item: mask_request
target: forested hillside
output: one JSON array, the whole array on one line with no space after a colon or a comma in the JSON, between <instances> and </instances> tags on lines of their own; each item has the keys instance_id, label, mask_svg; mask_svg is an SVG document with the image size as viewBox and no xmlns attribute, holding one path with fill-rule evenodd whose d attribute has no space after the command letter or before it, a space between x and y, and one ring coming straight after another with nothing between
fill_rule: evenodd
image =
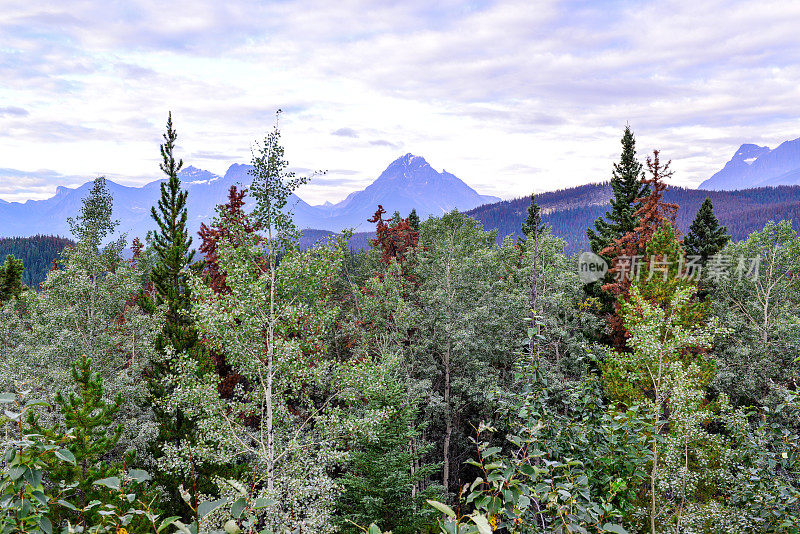
<instances>
[{"instance_id":1,"label":"forested hillside","mask_svg":"<svg viewBox=\"0 0 800 534\"><path fill-rule=\"evenodd\" d=\"M456 210L421 221L414 210L405 217L375 205L368 251L353 252L344 234L307 235L305 246L286 206L303 180L292 175L277 124L255 148L247 187L231 186L213 221L193 236L188 230L189 192L181 186L178 137L170 114L160 149L164 177L150 215L157 230L144 242L115 237L114 201L104 179L95 179L69 229L78 241L65 249L37 292L23 287L21 262L10 258L0 266L0 438L0 532L258 534L407 533L800 533L800 400L797 393L800 345L800 239L790 220L772 220L740 239L734 238L758 217L791 213L774 200L792 200L798 189L764 189L723 196L668 188L671 172L656 150L641 162L629 127L608 183L483 208L484 223ZM588 235L592 252L578 263L550 226ZM499 239L491 224L517 236ZM585 207L569 207L578 194Z\"/></svg>"},{"instance_id":2,"label":"forested hillside","mask_svg":"<svg viewBox=\"0 0 800 534\"><path fill-rule=\"evenodd\" d=\"M38 235L33 237L0 238L0 260L4 260L9 254L23 261L24 269L22 276L22 282L32 288L37 288L45 278L47 271L51 269L54 260L58 259L64 247L75 243L71 240L55 236L48 236Z\"/></svg>"},{"instance_id":3,"label":"forested hillside","mask_svg":"<svg viewBox=\"0 0 800 534\"><path fill-rule=\"evenodd\" d=\"M733 191L709 191L670 187L664 194L665 201L679 205L676 223L681 232L685 232L704 199L711 199L720 222L727 227L733 239L740 240L761 228L769 220L787 220L800 227L800 186L781 186ZM585 229L609 209L608 203L612 196L610 183L585 185L579 187L535 195L541 208L543 221L552 227L554 235L566 240L568 244L567 249L570 253L589 249ZM483 206L465 212L483 224L486 229L496 229L500 238L510 234L518 235L530 198L525 197Z\"/></svg>"}]
</instances>

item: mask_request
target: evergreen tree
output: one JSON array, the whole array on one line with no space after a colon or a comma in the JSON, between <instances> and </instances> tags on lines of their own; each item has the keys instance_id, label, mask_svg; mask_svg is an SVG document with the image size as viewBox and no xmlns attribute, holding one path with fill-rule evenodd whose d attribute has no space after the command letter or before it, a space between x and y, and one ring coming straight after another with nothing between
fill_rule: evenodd
<instances>
[{"instance_id":1,"label":"evergreen tree","mask_svg":"<svg viewBox=\"0 0 800 534\"><path fill-rule=\"evenodd\" d=\"M161 355L161 360L153 363L148 372L148 386L152 400L162 399L170 394L178 360L181 353L185 353L200 364L201 371L210 367L192 320L188 314L191 307L191 293L187 282L189 274L186 268L192 261L194 254L186 225L188 215L186 206L187 192L181 189L178 173L184 162L175 159L174 150L177 134L173 127L170 113L160 149L163 161L159 167L169 179L161 184L161 197L156 207L151 207L151 215L157 224L158 230L151 234L155 256L151 277L155 290L155 303L166 306L165 324L156 341L156 349ZM154 402L154 411L159 429L158 438L151 444L151 452L156 459L161 459L169 448L177 446L183 441L193 442L196 438L195 425L181 410L170 411ZM161 476L155 478L166 490L175 513L188 512L179 493L179 484L188 484L188 479L166 475Z\"/></svg>"},{"instance_id":2,"label":"evergreen tree","mask_svg":"<svg viewBox=\"0 0 800 534\"><path fill-rule=\"evenodd\" d=\"M151 277L156 289L157 302L166 304L167 308L166 321L162 335L157 342L159 350L163 350L169 344L177 352L191 350L197 343L197 334L187 314L190 308L191 296L186 281L188 274L185 268L192 262L195 250L190 250L192 240L189 236L186 224L188 215L186 207L187 191L182 190L178 174L183 164L182 160L175 160L174 149L177 133L172 127L171 112L166 125L167 131L163 134L164 142L160 148L163 161L159 167L169 179L161 184L161 197L158 203L158 210L154 205L151 209L151 215L159 229L152 234L154 248L157 258Z\"/></svg>"},{"instance_id":3,"label":"evergreen tree","mask_svg":"<svg viewBox=\"0 0 800 534\"><path fill-rule=\"evenodd\" d=\"M639 222L636 213L638 207L636 201L648 195L650 189L643 181L643 166L636 158L635 139L630 126L626 125L621 142L623 148L619 162L615 163L610 183L615 197L611 199L611 211L596 220L594 229L586 229L592 251L597 254L601 254L602 250L612 244L614 240L634 230Z\"/></svg>"},{"instance_id":4,"label":"evergreen tree","mask_svg":"<svg viewBox=\"0 0 800 534\"><path fill-rule=\"evenodd\" d=\"M526 219L523 222L521 229L523 236L519 241L523 244L530 238L534 239L544 230L545 226L542 222L539 205L536 202L535 195L532 193L530 205L528 207Z\"/></svg>"},{"instance_id":5,"label":"evergreen tree","mask_svg":"<svg viewBox=\"0 0 800 534\"><path fill-rule=\"evenodd\" d=\"M22 278L22 274L24 269L22 260L18 260L14 256L10 254L6 256L5 263L0 266L0 303L9 300L13 297L19 297L23 289Z\"/></svg>"},{"instance_id":6,"label":"evergreen tree","mask_svg":"<svg viewBox=\"0 0 800 534\"><path fill-rule=\"evenodd\" d=\"M718 253L727 243L729 239L726 227L720 225L714 213L712 201L707 198L702 203L683 243L687 256L699 256L702 264L706 263L708 258Z\"/></svg>"},{"instance_id":7,"label":"evergreen tree","mask_svg":"<svg viewBox=\"0 0 800 534\"><path fill-rule=\"evenodd\" d=\"M415 209L412 209L408 217L408 222L411 227L415 232L419 232L420 219Z\"/></svg>"},{"instance_id":8,"label":"evergreen tree","mask_svg":"<svg viewBox=\"0 0 800 534\"><path fill-rule=\"evenodd\" d=\"M367 432L350 456L348 471L340 481L342 492L337 501L337 522L342 532L359 532L352 522L360 525L375 522L383 529L398 534L409 534L426 531L423 527L431 522L437 512L425 504L425 499L441 499L443 487L433 484L420 491L414 491L417 486L435 473L439 466L435 464L420 464L421 457L432 448L429 444L420 448L414 446L419 439L419 429L414 426L419 411L414 403L409 403L403 383L396 378L387 378L387 390L371 401L369 409L385 414L385 419L375 432Z\"/></svg>"},{"instance_id":9,"label":"evergreen tree","mask_svg":"<svg viewBox=\"0 0 800 534\"><path fill-rule=\"evenodd\" d=\"M107 490L95 485L95 481L118 474L122 465L109 463L106 458L120 440L124 427L115 424L122 402L121 394L111 404L104 400L103 380L99 375L91 372L92 360L84 355L80 361L73 363L71 372L77 391L66 395L60 391L56 394L55 400L64 419L63 425L45 427L33 412L28 412L28 423L36 432L55 442L66 442L66 447L75 459L75 463L62 462L54 457L48 468L48 476L54 484L60 481L76 485L65 495L72 504L82 508L95 499L110 504ZM97 513L87 512L88 518L84 514L66 507L57 506L53 509L55 524L67 519L74 524L82 524L88 519L97 519Z\"/></svg>"}]
</instances>

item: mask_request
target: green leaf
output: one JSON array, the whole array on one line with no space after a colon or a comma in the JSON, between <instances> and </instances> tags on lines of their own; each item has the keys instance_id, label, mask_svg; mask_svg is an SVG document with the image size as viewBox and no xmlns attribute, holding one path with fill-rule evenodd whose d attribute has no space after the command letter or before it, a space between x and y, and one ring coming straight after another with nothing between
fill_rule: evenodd
<instances>
[{"instance_id":1,"label":"green leaf","mask_svg":"<svg viewBox=\"0 0 800 534\"><path fill-rule=\"evenodd\" d=\"M234 518L238 519L241 515L245 507L246 503L245 498L241 497L232 504L231 509L231 514Z\"/></svg>"},{"instance_id":2,"label":"green leaf","mask_svg":"<svg viewBox=\"0 0 800 534\"><path fill-rule=\"evenodd\" d=\"M181 518L178 516L171 516L169 517L164 519L159 527L158 526L157 532L159 533L171 525L177 520Z\"/></svg>"},{"instance_id":3,"label":"green leaf","mask_svg":"<svg viewBox=\"0 0 800 534\"><path fill-rule=\"evenodd\" d=\"M39 520L39 525L42 531L46 534L52 534L52 525L50 521L47 517L41 517Z\"/></svg>"},{"instance_id":4,"label":"green leaf","mask_svg":"<svg viewBox=\"0 0 800 534\"><path fill-rule=\"evenodd\" d=\"M382 534L382 533L379 527L374 523L373 523L369 525L368 533L371 534Z\"/></svg>"},{"instance_id":5,"label":"green leaf","mask_svg":"<svg viewBox=\"0 0 800 534\"><path fill-rule=\"evenodd\" d=\"M261 498L256 498L252 507L252 508L257 510L272 506L277 502L271 499Z\"/></svg>"},{"instance_id":6,"label":"green leaf","mask_svg":"<svg viewBox=\"0 0 800 534\"><path fill-rule=\"evenodd\" d=\"M16 394L12 393L4 392L6 393L0 393L0 403L10 403L15 402L17 398Z\"/></svg>"},{"instance_id":7,"label":"green leaf","mask_svg":"<svg viewBox=\"0 0 800 534\"><path fill-rule=\"evenodd\" d=\"M113 490L119 491L121 486L121 480L117 477L108 477L96 481L93 485L98 485L106 487Z\"/></svg>"},{"instance_id":8,"label":"green leaf","mask_svg":"<svg viewBox=\"0 0 800 534\"><path fill-rule=\"evenodd\" d=\"M136 482L141 483L151 480L152 478L148 472L144 470L138 469L132 469L128 471L128 475Z\"/></svg>"},{"instance_id":9,"label":"green leaf","mask_svg":"<svg viewBox=\"0 0 800 534\"><path fill-rule=\"evenodd\" d=\"M73 465L76 465L76 460L72 452L66 449L60 449L55 451L55 456L63 461L67 462Z\"/></svg>"},{"instance_id":10,"label":"green leaf","mask_svg":"<svg viewBox=\"0 0 800 534\"><path fill-rule=\"evenodd\" d=\"M20 465L9 468L9 475L12 480L17 480L23 475L27 468L24 466L18 466Z\"/></svg>"},{"instance_id":11,"label":"green leaf","mask_svg":"<svg viewBox=\"0 0 800 534\"><path fill-rule=\"evenodd\" d=\"M199 504L197 510L198 515L202 518L206 516L222 506L227 503L227 499L224 498L213 501L205 501Z\"/></svg>"},{"instance_id":12,"label":"green leaf","mask_svg":"<svg viewBox=\"0 0 800 534\"><path fill-rule=\"evenodd\" d=\"M622 526L610 523L606 523L603 527L604 531L616 534L628 534L628 531L622 527Z\"/></svg>"},{"instance_id":13,"label":"green leaf","mask_svg":"<svg viewBox=\"0 0 800 534\"><path fill-rule=\"evenodd\" d=\"M62 499L58 499L57 503L65 508L75 511L77 510L77 507L75 506L71 503Z\"/></svg>"},{"instance_id":14,"label":"green leaf","mask_svg":"<svg viewBox=\"0 0 800 534\"><path fill-rule=\"evenodd\" d=\"M480 534L492 534L492 528L487 519L484 515L477 514L470 516L471 519L476 525Z\"/></svg>"},{"instance_id":15,"label":"green leaf","mask_svg":"<svg viewBox=\"0 0 800 534\"><path fill-rule=\"evenodd\" d=\"M501 447L489 447L481 453L482 457L485 459L498 453L502 450Z\"/></svg>"},{"instance_id":16,"label":"green leaf","mask_svg":"<svg viewBox=\"0 0 800 534\"><path fill-rule=\"evenodd\" d=\"M437 501L427 499L428 504L445 514L455 520L456 516L454 511L447 505Z\"/></svg>"},{"instance_id":17,"label":"green leaf","mask_svg":"<svg viewBox=\"0 0 800 534\"><path fill-rule=\"evenodd\" d=\"M223 527L226 534L239 534L243 531L238 525L236 521L231 519L225 523Z\"/></svg>"},{"instance_id":18,"label":"green leaf","mask_svg":"<svg viewBox=\"0 0 800 534\"><path fill-rule=\"evenodd\" d=\"M31 493L31 496L35 499L41 504L43 505L47 505L48 501L48 499L46 495L41 491L40 490L36 490Z\"/></svg>"}]
</instances>

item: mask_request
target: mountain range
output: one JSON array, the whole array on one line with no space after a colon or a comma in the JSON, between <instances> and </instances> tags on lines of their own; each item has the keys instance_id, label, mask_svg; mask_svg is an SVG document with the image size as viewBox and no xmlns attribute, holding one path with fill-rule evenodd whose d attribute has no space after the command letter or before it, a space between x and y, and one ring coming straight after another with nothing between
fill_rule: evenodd
<instances>
[{"instance_id":1,"label":"mountain range","mask_svg":"<svg viewBox=\"0 0 800 534\"><path fill-rule=\"evenodd\" d=\"M703 182L698 188L706 190L732 190L768 186L791 185L800 185L800 138L784 142L774 149L753 144L742 144L734 155L725 165L722 169Z\"/></svg>"},{"instance_id":2,"label":"mountain range","mask_svg":"<svg viewBox=\"0 0 800 534\"><path fill-rule=\"evenodd\" d=\"M780 186L747 189L732 191L714 191L669 187L664 194L664 201L680 205L675 222L684 236L703 200L708 198L712 201L715 213L721 224L727 226L728 234L736 241L744 239L754 231L761 230L767 221L790 220L795 228L800 228L800 186ZM593 226L595 220L609 210L613 192L609 183L585 185L536 195L536 200L540 208L543 222L551 226L553 234L567 241L566 252L571 253L589 249L586 229ZM466 213L482 223L485 229L498 230L498 241L508 235L518 235L530 202L529 196L474 208Z\"/></svg>"},{"instance_id":3,"label":"mountain range","mask_svg":"<svg viewBox=\"0 0 800 534\"><path fill-rule=\"evenodd\" d=\"M444 213L453 209L467 210L483 204L498 202L499 198L479 194L451 173L437 171L422 157L406 154L390 164L375 181L363 190L354 192L337 204L310 205L295 194L290 198L289 205L293 211L295 224L302 229L313 229L337 232L347 228L366 230L372 226L365 221L374 214L378 204L382 204L389 214L396 210L405 215L413 208L423 218ZM24 203L0 201L0 237L18 236L23 237L41 234L70 235L66 218L77 216L83 200L88 194L93 182L88 182L77 188L58 187L54 196L44 200L30 200ZM225 203L230 185L242 184L249 185L252 179L248 173L251 166L233 163L223 177L189 165L178 173L183 187L188 191L189 235L195 235L202 222L208 223L214 218L216 205ZM161 179L139 187L128 187L107 180L108 189L114 200L114 217L120 221L119 232L125 232L131 237L136 236L143 237L154 226L149 210L159 199Z\"/></svg>"}]
</instances>

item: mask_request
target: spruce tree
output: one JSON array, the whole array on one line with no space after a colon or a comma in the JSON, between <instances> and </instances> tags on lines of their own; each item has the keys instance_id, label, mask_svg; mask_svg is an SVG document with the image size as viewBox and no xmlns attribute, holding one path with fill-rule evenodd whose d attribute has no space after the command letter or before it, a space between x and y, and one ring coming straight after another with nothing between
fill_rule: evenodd
<instances>
[{"instance_id":1,"label":"spruce tree","mask_svg":"<svg viewBox=\"0 0 800 534\"><path fill-rule=\"evenodd\" d=\"M411 227L415 232L419 232L420 223L420 219L415 209L412 209L408 217L408 222Z\"/></svg>"},{"instance_id":2,"label":"spruce tree","mask_svg":"<svg viewBox=\"0 0 800 534\"><path fill-rule=\"evenodd\" d=\"M683 243L686 255L700 257L700 262L704 265L710 257L718 253L727 244L729 237L725 226L720 226L713 210L713 205L710 199L706 198L701 205Z\"/></svg>"},{"instance_id":3,"label":"spruce tree","mask_svg":"<svg viewBox=\"0 0 800 534\"><path fill-rule=\"evenodd\" d=\"M596 220L594 229L587 229L587 235L592 251L598 255L616 239L636 228L638 221L636 200L647 196L649 192L647 184L643 183L643 166L636 158L635 139L632 131L627 124L621 142L623 148L619 162L614 164L614 168L611 180L611 185L614 196L611 200L611 210Z\"/></svg>"},{"instance_id":4,"label":"spruce tree","mask_svg":"<svg viewBox=\"0 0 800 534\"><path fill-rule=\"evenodd\" d=\"M414 402L409 402L403 383L396 378L386 382L387 388L383 394L371 400L369 409L386 414L386 420L373 432L367 432L356 442L348 460L346 474L339 480L342 490L337 500L337 516L335 520L340 532L354 534L360 531L354 524L365 525L374 522L384 530L400 534L409 534L426 531L436 514L426 503L426 499L442 499L444 487L437 485L429 485L420 491L416 489L437 472L438 464L424 463L423 458L432 448L432 444L420 444L420 430L415 425L419 410Z\"/></svg>"},{"instance_id":5,"label":"spruce tree","mask_svg":"<svg viewBox=\"0 0 800 534\"><path fill-rule=\"evenodd\" d=\"M105 461L109 454L117 445L123 432L123 426L114 424L122 403L121 394L111 403L104 401L104 390L102 378L91 371L92 360L84 355L81 360L72 364L72 378L76 386L76 391L67 395L59 391L54 398L64 419L63 428L59 425L45 427L33 412L28 412L28 423L34 431L56 442L66 442L65 446L75 459L75 463L61 462L54 459L48 467L48 475L53 483L63 482L76 485L66 493L67 501L82 508L95 499L108 504L113 502L104 488L94 485L97 480L120 474L121 464ZM68 520L74 524L97 518L96 512L85 514L66 507L56 506L53 511L56 524Z\"/></svg>"},{"instance_id":6,"label":"spruce tree","mask_svg":"<svg viewBox=\"0 0 800 534\"><path fill-rule=\"evenodd\" d=\"M19 297L23 289L22 276L24 268L22 260L16 259L12 254L6 255L5 263L0 266L0 303L9 300L13 297Z\"/></svg>"},{"instance_id":7,"label":"spruce tree","mask_svg":"<svg viewBox=\"0 0 800 534\"><path fill-rule=\"evenodd\" d=\"M163 399L170 394L174 365L182 352L201 363L197 368L202 372L210 369L209 359L204 351L196 330L189 315L191 304L187 267L193 259L194 251L190 249L192 241L187 230L187 192L182 190L178 174L183 162L175 158L174 151L177 133L173 128L170 112L160 149L162 160L160 167L168 179L161 184L161 197L156 207L151 207L151 214L157 225L157 231L150 234L156 259L151 274L151 281L155 289L155 302L167 306L164 326L156 341L156 349L162 356L161 360L153 363L148 371L148 387L153 400ZM177 446L183 439L192 442L196 439L194 424L180 409L170 412L154 403L153 411L160 431L151 446L151 452L156 459L163 457L167 448ZM179 485L189 481L156 474L156 481L164 487L173 507L171 511L177 514L188 512L180 496Z\"/></svg>"},{"instance_id":8,"label":"spruce tree","mask_svg":"<svg viewBox=\"0 0 800 534\"><path fill-rule=\"evenodd\" d=\"M527 210L527 216L521 227L521 232L523 236L520 240L521 244L525 242L530 238L534 238L540 234L545 229L545 225L542 223L539 205L536 202L535 195L532 193L530 205Z\"/></svg>"},{"instance_id":9,"label":"spruce tree","mask_svg":"<svg viewBox=\"0 0 800 534\"><path fill-rule=\"evenodd\" d=\"M167 345L171 345L176 352L189 351L197 344L197 334L186 314L190 308L190 292L187 283L187 273L186 268L192 261L195 251L190 249L192 241L186 226L188 216L186 207L187 191L182 190L178 174L183 164L182 160L175 160L174 150L177 133L173 128L170 112L166 126L167 130L163 135L164 143L160 148L162 158L161 169L169 178L160 185L161 197L157 205L151 208L151 215L159 228L152 235L156 259L151 278L156 290L157 303L167 305L166 320L163 332L157 341L157 346L162 352Z\"/></svg>"}]
</instances>

